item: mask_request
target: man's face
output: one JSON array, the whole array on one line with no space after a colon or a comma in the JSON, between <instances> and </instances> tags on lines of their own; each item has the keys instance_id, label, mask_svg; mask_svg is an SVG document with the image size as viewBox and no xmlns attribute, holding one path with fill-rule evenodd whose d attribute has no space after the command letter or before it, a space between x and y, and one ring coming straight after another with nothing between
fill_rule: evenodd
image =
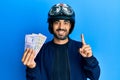
<instances>
[{"instance_id":1,"label":"man's face","mask_svg":"<svg viewBox=\"0 0 120 80\"><path fill-rule=\"evenodd\" d=\"M58 20L54 22L53 23L53 33L55 37L56 38L62 40L66 39L68 37L71 26L71 25L69 20Z\"/></svg>"}]
</instances>

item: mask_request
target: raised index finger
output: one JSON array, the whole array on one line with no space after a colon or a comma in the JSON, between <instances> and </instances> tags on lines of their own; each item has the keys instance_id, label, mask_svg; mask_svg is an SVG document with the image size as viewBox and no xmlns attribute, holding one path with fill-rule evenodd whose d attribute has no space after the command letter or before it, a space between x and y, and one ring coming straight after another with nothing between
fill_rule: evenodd
<instances>
[{"instance_id":1,"label":"raised index finger","mask_svg":"<svg viewBox=\"0 0 120 80\"><path fill-rule=\"evenodd\" d=\"M84 36L85 35L81 34L81 38L83 46L84 45L86 45L85 41Z\"/></svg>"}]
</instances>

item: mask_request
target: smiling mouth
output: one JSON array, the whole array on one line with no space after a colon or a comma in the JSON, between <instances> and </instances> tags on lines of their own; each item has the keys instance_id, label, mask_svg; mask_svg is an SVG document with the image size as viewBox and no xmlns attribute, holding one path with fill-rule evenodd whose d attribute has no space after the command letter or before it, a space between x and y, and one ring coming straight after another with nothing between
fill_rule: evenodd
<instances>
[{"instance_id":1,"label":"smiling mouth","mask_svg":"<svg viewBox=\"0 0 120 80\"><path fill-rule=\"evenodd\" d=\"M58 29L55 31L57 31L59 36L63 36L65 33L66 32L68 31L65 29Z\"/></svg>"},{"instance_id":2,"label":"smiling mouth","mask_svg":"<svg viewBox=\"0 0 120 80\"><path fill-rule=\"evenodd\" d=\"M66 31L60 30L57 32L61 35Z\"/></svg>"}]
</instances>

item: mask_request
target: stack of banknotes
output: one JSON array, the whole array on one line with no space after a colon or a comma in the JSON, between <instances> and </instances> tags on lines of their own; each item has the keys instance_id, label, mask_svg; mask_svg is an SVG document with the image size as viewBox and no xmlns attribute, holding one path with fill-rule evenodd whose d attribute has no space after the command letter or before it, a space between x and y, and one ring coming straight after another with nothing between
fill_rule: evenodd
<instances>
[{"instance_id":1,"label":"stack of banknotes","mask_svg":"<svg viewBox=\"0 0 120 80\"><path fill-rule=\"evenodd\" d=\"M34 34L27 34L25 37L25 51L26 49L26 48L30 48L34 50L35 52L35 56L36 56L45 42L47 37L44 35L40 33L38 34L36 34L32 33Z\"/></svg>"}]
</instances>

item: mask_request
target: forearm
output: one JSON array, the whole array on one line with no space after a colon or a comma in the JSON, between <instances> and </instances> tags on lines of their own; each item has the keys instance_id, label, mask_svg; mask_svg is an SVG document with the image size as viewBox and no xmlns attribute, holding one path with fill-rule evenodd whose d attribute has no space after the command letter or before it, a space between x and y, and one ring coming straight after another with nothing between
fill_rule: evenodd
<instances>
[{"instance_id":1,"label":"forearm","mask_svg":"<svg viewBox=\"0 0 120 80\"><path fill-rule=\"evenodd\" d=\"M93 55L92 57L83 59L85 60L85 61L84 65L85 63L84 67L86 75L86 76L92 80L99 80L100 73L100 69L99 64L97 60Z\"/></svg>"},{"instance_id":2,"label":"forearm","mask_svg":"<svg viewBox=\"0 0 120 80\"><path fill-rule=\"evenodd\" d=\"M40 70L38 66L34 67L36 68L28 68L27 66L26 71L26 80L41 80L40 77L41 79Z\"/></svg>"}]
</instances>

